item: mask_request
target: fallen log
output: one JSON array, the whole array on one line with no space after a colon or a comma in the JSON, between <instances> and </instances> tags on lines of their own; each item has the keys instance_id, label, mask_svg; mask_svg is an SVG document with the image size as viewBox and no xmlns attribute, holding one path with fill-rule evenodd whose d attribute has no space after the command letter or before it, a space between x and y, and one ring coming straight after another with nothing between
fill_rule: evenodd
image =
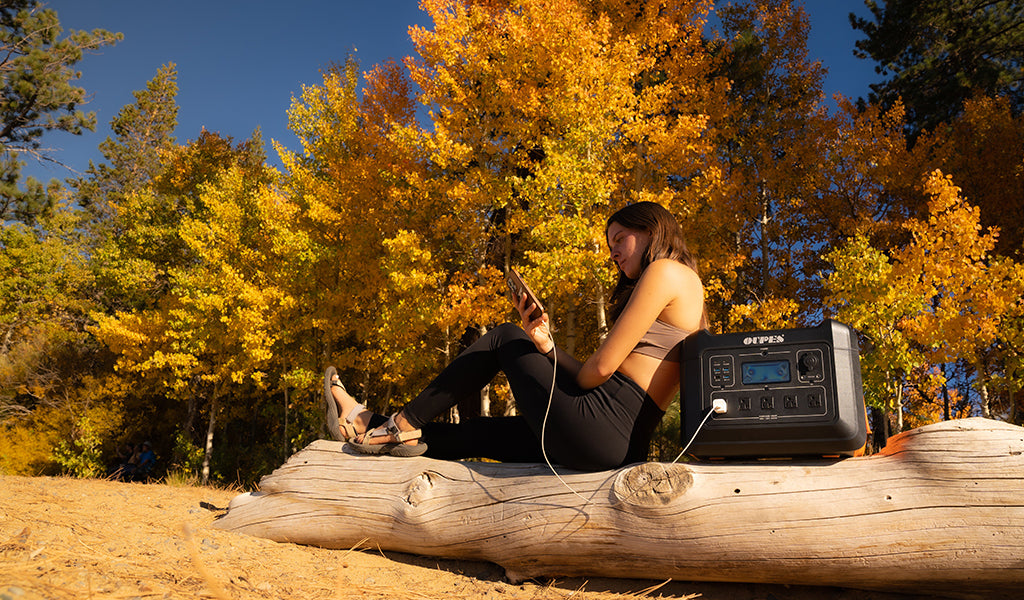
<instances>
[{"instance_id":1,"label":"fallen log","mask_svg":"<svg viewBox=\"0 0 1024 600\"><path fill-rule=\"evenodd\" d=\"M348 455L342 443L317 440L260 482L260 492L238 495L215 527L284 542L345 549L358 545L438 557L490 561L503 567L512 582L539 576L596 576L646 579L817 585L933 594L967 598L1017 597L1024 578L1024 429L1001 422L974 418L929 425L894 437L880 454L842 460L667 463L642 463L611 472L587 473L559 471L570 490L544 465L504 464Z\"/></svg>"}]
</instances>

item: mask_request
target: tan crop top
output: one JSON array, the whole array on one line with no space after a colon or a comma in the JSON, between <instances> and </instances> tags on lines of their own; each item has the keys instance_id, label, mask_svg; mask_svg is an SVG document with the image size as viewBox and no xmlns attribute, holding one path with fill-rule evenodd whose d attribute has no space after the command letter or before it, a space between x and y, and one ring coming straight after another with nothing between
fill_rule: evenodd
<instances>
[{"instance_id":1,"label":"tan crop top","mask_svg":"<svg viewBox=\"0 0 1024 600\"><path fill-rule=\"evenodd\" d=\"M651 327L644 335L634 348L632 352L672 362L680 362L680 344L691 332L683 330L660 320L655 320Z\"/></svg>"}]
</instances>

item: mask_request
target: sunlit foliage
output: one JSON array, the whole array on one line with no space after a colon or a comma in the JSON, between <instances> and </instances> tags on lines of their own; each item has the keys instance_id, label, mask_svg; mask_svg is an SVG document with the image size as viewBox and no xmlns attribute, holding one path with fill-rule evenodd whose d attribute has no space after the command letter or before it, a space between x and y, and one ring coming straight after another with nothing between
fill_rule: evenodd
<instances>
[{"instance_id":1,"label":"sunlit foliage","mask_svg":"<svg viewBox=\"0 0 1024 600\"><path fill-rule=\"evenodd\" d=\"M975 414L1024 422L1024 272L1020 255L1024 123L1010 100L975 93L954 116L910 140L906 104L895 98L882 105L858 105L840 96L832 109L821 92L825 68L807 56L808 18L798 2L749 0L715 8L709 0L664 3L627 0L422 0L433 25L409 30L416 52L402 61L362 67L352 55L297 91L286 116L300 146L290 149L273 142L282 168L269 167L259 131L241 143L207 129L177 138L177 67L166 64L111 122L113 136L99 145L103 161L35 203L5 204L0 245L0 472L100 474L118 444L152 438L163 470L183 479L252 480L321 434L320 376L327 364L337 365L350 389L377 412L389 412L411 397L469 341L515 314L504 293L503 273L517 267L546 302L560 347L582 357L594 349L609 326L604 305L616 274L605 249L604 219L620 206L643 199L662 203L679 218L700 264L712 332L811 325L833 315L860 332L865 393L873 414L891 430ZM511 409L511 393L498 382L482 400L458 408L466 414ZM656 456L674 456L679 412L674 408L658 434ZM81 43L107 44L115 39L99 32ZM14 40L23 26L10 20L2 25ZM67 127L86 127L89 119L78 114Z\"/></svg>"}]
</instances>

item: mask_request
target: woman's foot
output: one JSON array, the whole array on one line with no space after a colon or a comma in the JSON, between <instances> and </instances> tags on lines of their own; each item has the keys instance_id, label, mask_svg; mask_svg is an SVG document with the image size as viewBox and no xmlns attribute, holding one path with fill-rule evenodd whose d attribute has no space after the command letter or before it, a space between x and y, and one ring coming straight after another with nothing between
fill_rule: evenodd
<instances>
[{"instance_id":1,"label":"woman's foot","mask_svg":"<svg viewBox=\"0 0 1024 600\"><path fill-rule=\"evenodd\" d=\"M402 457L411 457L423 455L428 446L420 440L423 432L419 429L413 428L400 412L388 419L387 423L354 438L349 440L349 445L359 452L366 454L388 455Z\"/></svg>"},{"instance_id":2,"label":"woman's foot","mask_svg":"<svg viewBox=\"0 0 1024 600\"><path fill-rule=\"evenodd\" d=\"M419 436L407 436L403 434L410 434L417 433L420 431L412 426L400 411L391 417L387 423L371 431L367 432L365 426L361 432L355 436L354 441L365 444L373 445L382 444L394 444L401 443L415 445ZM394 429L388 429L392 423L399 433L395 433Z\"/></svg>"},{"instance_id":3,"label":"woman's foot","mask_svg":"<svg viewBox=\"0 0 1024 600\"><path fill-rule=\"evenodd\" d=\"M348 441L367 430L372 413L354 399L343 385L334 367L327 367L324 378L324 395L327 427L332 437L338 441Z\"/></svg>"}]
</instances>

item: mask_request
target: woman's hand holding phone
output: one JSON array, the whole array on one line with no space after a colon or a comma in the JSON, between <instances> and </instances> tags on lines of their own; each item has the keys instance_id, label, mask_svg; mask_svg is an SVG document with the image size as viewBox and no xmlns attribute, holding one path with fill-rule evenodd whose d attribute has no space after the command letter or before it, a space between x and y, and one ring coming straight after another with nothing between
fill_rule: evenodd
<instances>
[{"instance_id":1,"label":"woman's hand holding phone","mask_svg":"<svg viewBox=\"0 0 1024 600\"><path fill-rule=\"evenodd\" d=\"M550 352L553 345L549 327L548 316L540 302L514 269L510 270L507 281L513 300L522 320L524 330L542 353Z\"/></svg>"},{"instance_id":2,"label":"woman's hand holding phone","mask_svg":"<svg viewBox=\"0 0 1024 600\"><path fill-rule=\"evenodd\" d=\"M524 330L528 336L535 344L539 351L546 354L551 350L553 343L551 339L547 312L542 312L538 317L532 317L531 314L536 314L535 308L535 304L526 293L522 294L516 307L521 317Z\"/></svg>"}]
</instances>

